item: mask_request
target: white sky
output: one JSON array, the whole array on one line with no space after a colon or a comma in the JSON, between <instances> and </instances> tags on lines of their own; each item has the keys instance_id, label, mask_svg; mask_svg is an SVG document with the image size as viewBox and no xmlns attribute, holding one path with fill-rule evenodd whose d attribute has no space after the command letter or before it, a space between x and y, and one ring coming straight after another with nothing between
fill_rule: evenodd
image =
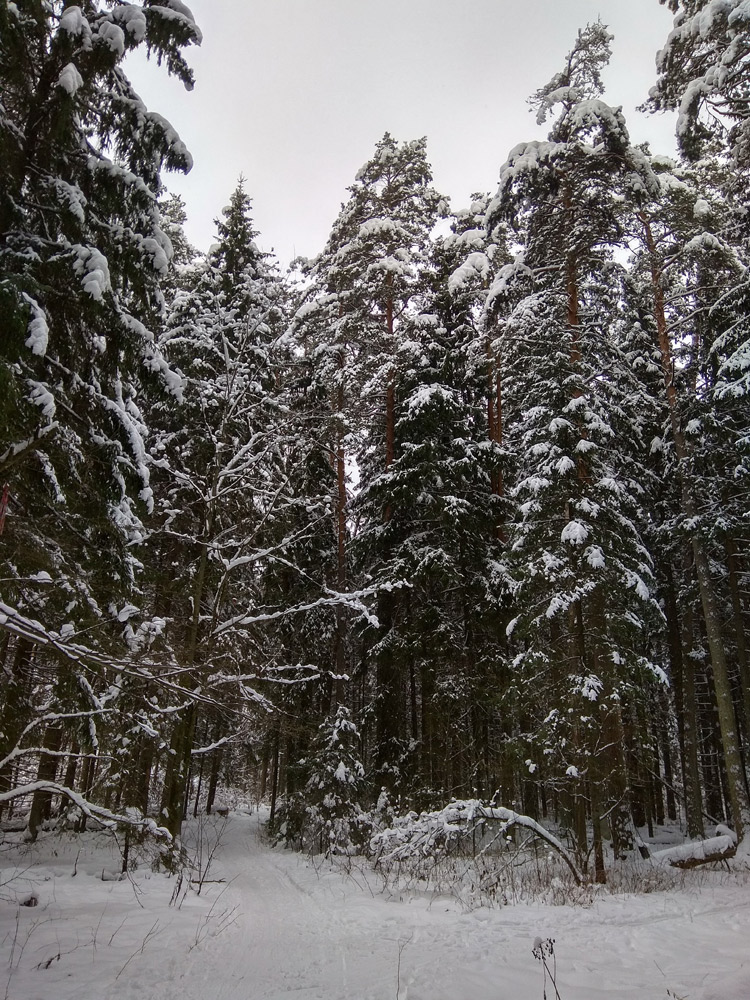
<instances>
[{"instance_id":1,"label":"white sky","mask_svg":"<svg viewBox=\"0 0 750 1000\"><path fill-rule=\"evenodd\" d=\"M436 186L458 208L468 205L472 191L495 191L500 166L516 143L542 137L525 99L560 69L580 27L600 16L615 36L612 62L606 74L607 101L623 105L634 141L650 141L654 151L673 153L673 120L663 116L645 116L635 111L655 81L654 57L670 30L671 14L655 0L188 0L205 37L201 48L187 51L196 75L195 91L188 93L161 68L131 58L128 69L135 86L149 107L170 119L196 159L190 176L168 175L169 189L183 195L188 211L187 235L199 249L207 249L216 235L213 222L244 173L262 248L275 251L284 265L296 254L313 256L323 245L358 168L367 161L385 130L401 141L426 135Z\"/></svg>"}]
</instances>

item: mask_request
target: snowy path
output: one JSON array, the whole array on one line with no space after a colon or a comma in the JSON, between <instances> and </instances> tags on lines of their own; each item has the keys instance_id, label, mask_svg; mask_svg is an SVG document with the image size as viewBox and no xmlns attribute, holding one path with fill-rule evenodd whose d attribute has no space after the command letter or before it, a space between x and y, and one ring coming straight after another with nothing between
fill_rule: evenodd
<instances>
[{"instance_id":1,"label":"snowy path","mask_svg":"<svg viewBox=\"0 0 750 1000\"><path fill-rule=\"evenodd\" d=\"M453 897L389 899L377 891L376 877L359 870L349 879L288 851L269 848L259 835L258 816L231 815L209 878L226 877L228 884L208 884L200 897L188 891L180 908L167 905L176 881L141 868L132 883L101 881L102 852L95 843L79 860L80 842L51 838L24 859L39 903L34 909L12 905L5 874L10 858L0 857L0 996L12 1000L542 1000L542 969L531 953L535 937L554 938L561 1000L750 1000L750 880L721 873L688 873L683 890L630 896L605 894L592 906L517 905L465 913Z\"/></svg>"},{"instance_id":2,"label":"snowy path","mask_svg":"<svg viewBox=\"0 0 750 1000\"><path fill-rule=\"evenodd\" d=\"M206 949L194 954L167 1000L198 1000L212 995L218 1000L275 1000L292 996L296 1000L375 1000L396 995L399 948L406 968L406 949L440 918L435 914L413 911L407 906L391 903L367 890L362 871L355 874L356 881L315 867L303 858L284 850L269 850L260 837L256 821L233 817L226 834L220 869L233 881L219 906L240 906L237 922ZM402 997L407 998L407 982L411 976L402 975Z\"/></svg>"},{"instance_id":3,"label":"snowy path","mask_svg":"<svg viewBox=\"0 0 750 1000\"><path fill-rule=\"evenodd\" d=\"M750 887L731 885L682 893L604 897L593 907L516 906L463 914L454 899L398 901L371 894L358 871L355 881L315 867L292 852L268 849L259 838L255 819L233 817L226 833L222 861L226 873L237 874L221 901L241 908L234 926L192 953L168 992L153 994L165 1000L241 1000L442 1000L541 1000L543 971L531 954L534 937L555 937L558 960L558 986L563 1000L620 1000L668 998L668 992L695 1000L750 1000Z\"/></svg>"}]
</instances>

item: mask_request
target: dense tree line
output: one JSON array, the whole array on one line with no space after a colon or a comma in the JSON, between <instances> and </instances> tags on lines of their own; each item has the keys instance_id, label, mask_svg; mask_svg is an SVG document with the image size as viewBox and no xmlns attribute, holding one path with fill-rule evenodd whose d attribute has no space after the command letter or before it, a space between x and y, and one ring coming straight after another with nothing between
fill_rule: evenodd
<instances>
[{"instance_id":1,"label":"dense tree line","mask_svg":"<svg viewBox=\"0 0 750 1000\"><path fill-rule=\"evenodd\" d=\"M242 179L217 223L217 244L203 255L185 240L183 203L166 195L160 171L190 169L190 156L171 126L141 103L121 67L126 53L143 44L190 88L193 80L182 51L201 35L184 4L0 2L0 267L0 474L4 488L0 518L0 816L24 809L30 838L54 815L81 826L91 817L178 834L187 810L212 809L220 786L253 788L291 828L325 814L332 842L352 834L363 806L434 808L455 796L484 798L556 825L603 879L606 842L616 858L633 849L634 829L681 818L691 836L702 836L706 821L729 820L740 837L750 821L749 535L750 409L748 166L750 16L739 1L669 0L676 23L660 56L651 109L678 109L679 161L632 144L623 114L601 97L612 37L599 22L580 31L560 71L531 97L548 139L517 145L501 168L497 193L473 195L470 209L454 213L433 185L424 139L401 143L386 133L354 180L323 251L285 275L259 245Z\"/></svg>"}]
</instances>

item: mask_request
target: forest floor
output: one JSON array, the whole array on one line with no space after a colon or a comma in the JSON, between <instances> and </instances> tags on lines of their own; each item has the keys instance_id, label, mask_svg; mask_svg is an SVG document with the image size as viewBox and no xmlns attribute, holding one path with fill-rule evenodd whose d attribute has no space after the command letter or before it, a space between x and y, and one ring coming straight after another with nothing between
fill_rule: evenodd
<instances>
[{"instance_id":1,"label":"forest floor","mask_svg":"<svg viewBox=\"0 0 750 1000\"><path fill-rule=\"evenodd\" d=\"M542 964L531 954L536 939L554 939L556 987L547 979L546 998L565 1000L749 1000L750 991L750 878L747 873L698 870L685 873L678 888L641 894L601 893L585 905L535 902L468 910L455 894L385 893L373 872L360 866L348 875L264 842L260 816L237 813L201 826L204 882L200 894L162 873L154 873L146 860L126 880L107 881L107 871L118 872L119 856L101 835L46 835L34 846L0 845L0 1000L343 1000L542 1000L545 986ZM217 848L207 871L208 850ZM36 905L18 905L33 896Z\"/></svg>"}]
</instances>

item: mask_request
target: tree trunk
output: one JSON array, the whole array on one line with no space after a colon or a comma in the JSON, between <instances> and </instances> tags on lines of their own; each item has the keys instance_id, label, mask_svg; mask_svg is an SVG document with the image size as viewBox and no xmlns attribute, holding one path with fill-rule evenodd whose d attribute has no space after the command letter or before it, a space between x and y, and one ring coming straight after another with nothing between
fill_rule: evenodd
<instances>
[{"instance_id":1,"label":"tree trunk","mask_svg":"<svg viewBox=\"0 0 750 1000\"><path fill-rule=\"evenodd\" d=\"M337 519L337 586L339 593L343 593L347 586L347 532L346 515L347 499L343 413L345 402L343 385L339 385L337 396L338 418L335 462L337 485L336 507ZM334 687L334 698L336 705L342 703L344 687L343 678L347 671L347 622L345 609L338 604L335 613L336 621L335 656L337 677ZM344 361L342 352L339 368L343 368ZM330 708L335 710L335 705Z\"/></svg>"},{"instance_id":2,"label":"tree trunk","mask_svg":"<svg viewBox=\"0 0 750 1000\"><path fill-rule=\"evenodd\" d=\"M63 731L61 724L53 724L46 727L43 749L50 752L41 754L37 774L37 781L43 781L54 782L57 774L59 758L55 755L59 752L62 742ZM43 822L50 817L51 809L52 793L39 788L33 795L31 808L29 814L26 838L33 843L37 838L39 830Z\"/></svg>"},{"instance_id":3,"label":"tree trunk","mask_svg":"<svg viewBox=\"0 0 750 1000\"><path fill-rule=\"evenodd\" d=\"M745 631L744 613L740 585L740 560L736 544L733 538L729 537L726 541L725 546L727 554L727 564L737 655L737 659L741 684L744 728L746 741L750 746L750 661L748 654Z\"/></svg>"},{"instance_id":4,"label":"tree trunk","mask_svg":"<svg viewBox=\"0 0 750 1000\"><path fill-rule=\"evenodd\" d=\"M499 363L493 353L491 340L488 336L486 344L488 367L489 385L487 401L488 423L488 435L491 442L501 446L503 439L503 418L501 377ZM502 471L499 467L493 471L491 480L493 492L499 497L504 496L504 487ZM500 524L498 528L499 537L503 540L503 530Z\"/></svg>"},{"instance_id":5,"label":"tree trunk","mask_svg":"<svg viewBox=\"0 0 750 1000\"><path fill-rule=\"evenodd\" d=\"M273 827L276 811L279 778L280 748L280 734L278 721L274 728L274 738L272 756L272 783L269 822L270 826Z\"/></svg>"},{"instance_id":6,"label":"tree trunk","mask_svg":"<svg viewBox=\"0 0 750 1000\"><path fill-rule=\"evenodd\" d=\"M392 370L389 374L386 392L385 461L385 470L388 471L395 457L395 371ZM386 317L387 339L389 346L393 348L394 330L394 307L392 295L389 288L389 294L386 304ZM391 281L390 273L387 278L390 287Z\"/></svg>"},{"instance_id":7,"label":"tree trunk","mask_svg":"<svg viewBox=\"0 0 750 1000\"><path fill-rule=\"evenodd\" d=\"M164 824L175 839L179 837L185 812L188 778L191 768L191 756L196 718L195 704L191 703L176 724L171 739L160 812ZM200 555L192 593L192 614L185 647L185 667L195 667L198 658L201 607L204 595L208 565L208 543L212 535L215 516L214 484L211 495L207 501L204 516L203 537L199 540ZM195 675L188 673L184 684L187 694L190 685L197 685Z\"/></svg>"},{"instance_id":8,"label":"tree trunk","mask_svg":"<svg viewBox=\"0 0 750 1000\"><path fill-rule=\"evenodd\" d=\"M195 708L191 704L185 711L183 716L177 723L173 731L169 752L160 812L162 823L176 839L180 836L182 824L184 818L187 789L187 782L190 769L195 720Z\"/></svg>"},{"instance_id":9,"label":"tree trunk","mask_svg":"<svg viewBox=\"0 0 750 1000\"><path fill-rule=\"evenodd\" d=\"M6 645L6 660L9 654L12 658L7 673L9 678L0 689L0 738L3 747L2 756L14 749L29 718L28 692L30 688L35 648L32 643L23 638L18 638L14 645ZM8 791L12 788L13 766L11 761L0 770L0 792ZM2 816L6 803L0 803L0 816Z\"/></svg>"},{"instance_id":10,"label":"tree trunk","mask_svg":"<svg viewBox=\"0 0 750 1000\"><path fill-rule=\"evenodd\" d=\"M209 780L206 804L206 813L211 814L214 805L218 782L221 771L221 765L223 756L223 752L220 747L212 752L211 770Z\"/></svg>"},{"instance_id":11,"label":"tree trunk","mask_svg":"<svg viewBox=\"0 0 750 1000\"><path fill-rule=\"evenodd\" d=\"M665 569L666 580L665 599L665 610L667 621L672 686L674 694L674 704L680 738L681 762L688 834L692 837L704 837L703 808L698 751L699 742L695 674L695 662L693 658L693 642L692 611L687 605L680 619L672 569L668 563Z\"/></svg>"},{"instance_id":12,"label":"tree trunk","mask_svg":"<svg viewBox=\"0 0 750 1000\"><path fill-rule=\"evenodd\" d=\"M661 756L663 761L664 781L664 789L666 800L666 815L672 822L677 819L676 801L674 790L674 776L672 758L672 746L669 727L669 716L664 693L658 708L657 738L661 748Z\"/></svg>"},{"instance_id":13,"label":"tree trunk","mask_svg":"<svg viewBox=\"0 0 750 1000\"><path fill-rule=\"evenodd\" d=\"M74 736L71 745L63 781L64 786L73 789L80 756L80 745Z\"/></svg>"},{"instance_id":14,"label":"tree trunk","mask_svg":"<svg viewBox=\"0 0 750 1000\"><path fill-rule=\"evenodd\" d=\"M378 780L391 792L395 790L397 779L395 767L399 754L399 740L403 731L402 719L403 713L401 676L392 645L392 632L394 625L394 593L389 590L380 592L378 599L379 639L376 660L376 698L375 709L376 741L374 762Z\"/></svg>"},{"instance_id":15,"label":"tree trunk","mask_svg":"<svg viewBox=\"0 0 750 1000\"><path fill-rule=\"evenodd\" d=\"M692 656L694 645L693 638L692 615L688 609L683 617L683 648L686 654L682 657L683 671L682 679L683 697L682 711L685 749L686 804L688 832L691 837L704 837L702 789L700 778L700 764L698 750L700 739L698 720L695 667L695 661Z\"/></svg>"}]
</instances>

